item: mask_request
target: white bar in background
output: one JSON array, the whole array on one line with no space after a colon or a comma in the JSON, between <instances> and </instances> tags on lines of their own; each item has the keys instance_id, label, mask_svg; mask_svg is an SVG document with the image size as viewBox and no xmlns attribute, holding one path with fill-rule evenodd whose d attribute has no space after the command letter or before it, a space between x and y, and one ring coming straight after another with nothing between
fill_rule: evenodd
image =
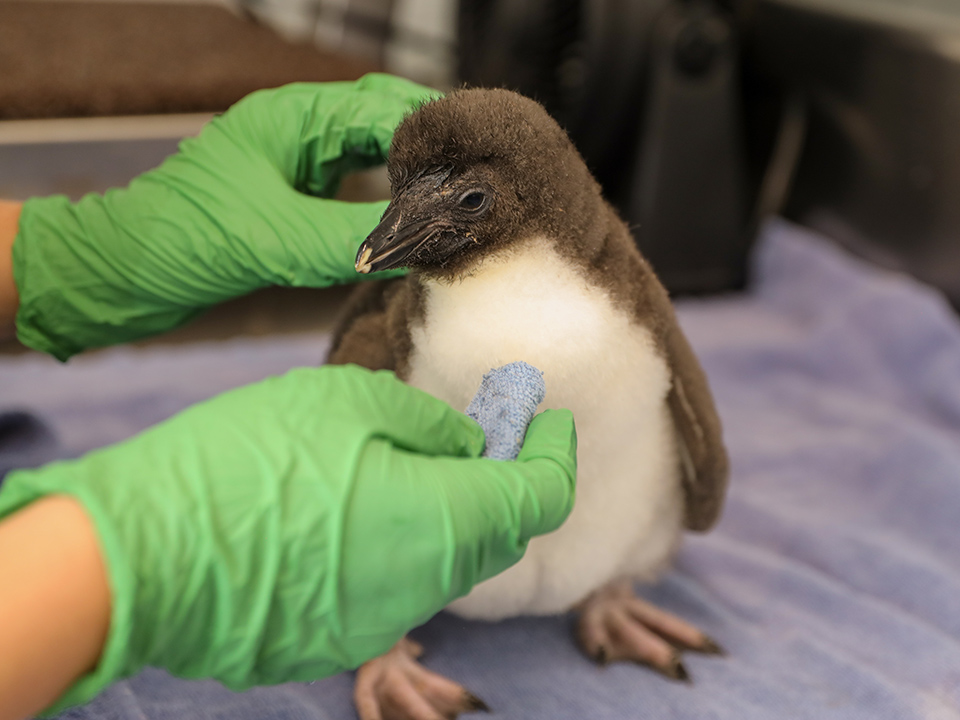
<instances>
[{"instance_id":1,"label":"white bar in background","mask_svg":"<svg viewBox=\"0 0 960 720\"><path fill-rule=\"evenodd\" d=\"M0 120L0 145L40 144L140 140L173 139L196 135L213 116L210 112L184 114L77 118L22 120Z\"/></svg>"}]
</instances>

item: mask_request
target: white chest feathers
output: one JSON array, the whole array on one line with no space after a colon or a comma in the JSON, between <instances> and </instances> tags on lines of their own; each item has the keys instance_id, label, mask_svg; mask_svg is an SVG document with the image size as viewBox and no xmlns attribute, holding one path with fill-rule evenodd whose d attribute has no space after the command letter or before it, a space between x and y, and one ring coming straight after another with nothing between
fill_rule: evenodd
<instances>
[{"instance_id":1,"label":"white chest feathers","mask_svg":"<svg viewBox=\"0 0 960 720\"><path fill-rule=\"evenodd\" d=\"M522 359L543 371L547 393L541 409L564 407L573 411L579 439L577 501L569 520L556 532L534 539L518 565L476 587L468 596L453 603L449 609L465 616L492 619L527 613L563 612L602 584L618 576L652 577L667 564L679 539L682 506L674 431L665 402L671 376L647 329L615 305L605 290L591 285L544 240L534 240L498 257L487 259L474 274L451 284L429 283L426 289L424 323L411 328L413 345L408 382L464 410L486 371Z\"/></svg>"}]
</instances>

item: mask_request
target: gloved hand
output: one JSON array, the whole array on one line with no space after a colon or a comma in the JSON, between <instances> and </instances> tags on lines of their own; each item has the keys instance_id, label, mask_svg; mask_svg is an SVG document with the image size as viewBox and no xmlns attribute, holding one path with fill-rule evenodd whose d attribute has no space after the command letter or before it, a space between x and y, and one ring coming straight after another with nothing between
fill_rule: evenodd
<instances>
[{"instance_id":1,"label":"gloved hand","mask_svg":"<svg viewBox=\"0 0 960 720\"><path fill-rule=\"evenodd\" d=\"M209 123L197 138L185 140L177 153L159 167L133 180L128 188L87 196L75 204L62 196L32 199L24 204L13 252L14 274L19 293L18 334L23 343L63 359L84 349L127 341L176 327L211 305L267 285L320 287L357 278L353 265L357 246L377 223L387 203L357 204L318 199L333 196L344 174L384 161L395 129L404 114L436 92L393 76L373 74L351 83L297 84L252 94Z\"/></svg>"},{"instance_id":2,"label":"gloved hand","mask_svg":"<svg viewBox=\"0 0 960 720\"><path fill-rule=\"evenodd\" d=\"M572 416L566 411L546 411L533 420L517 462L479 459L484 440L479 425L430 395L408 386L386 372L372 373L352 365L299 370L227 393L192 408L130 440L82 458L9 474L0 493L0 518L44 495L65 494L77 498L93 521L105 558L113 597L109 638L96 671L78 682L53 710L88 700L110 682L152 664L187 678L214 677L233 688L323 677L357 665L384 652L405 633L484 580L521 559L529 537L556 529L573 507L576 441Z\"/></svg>"}]
</instances>

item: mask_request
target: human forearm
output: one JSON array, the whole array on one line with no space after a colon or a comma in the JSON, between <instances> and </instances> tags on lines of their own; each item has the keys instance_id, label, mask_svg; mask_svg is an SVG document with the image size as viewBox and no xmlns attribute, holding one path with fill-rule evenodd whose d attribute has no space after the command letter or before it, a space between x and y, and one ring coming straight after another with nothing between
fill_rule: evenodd
<instances>
[{"instance_id":1,"label":"human forearm","mask_svg":"<svg viewBox=\"0 0 960 720\"><path fill-rule=\"evenodd\" d=\"M22 207L20 203L0 200L0 339L5 339L14 335L14 321L18 305L18 295L13 276L12 259L12 247L18 231L20 211Z\"/></svg>"},{"instance_id":2,"label":"human forearm","mask_svg":"<svg viewBox=\"0 0 960 720\"><path fill-rule=\"evenodd\" d=\"M106 638L110 615L110 597L106 573L93 527L79 503L65 496L49 496L30 505L0 521L0 649L0 720L18 720L36 714L52 704L75 680L95 666Z\"/></svg>"},{"instance_id":3,"label":"human forearm","mask_svg":"<svg viewBox=\"0 0 960 720\"><path fill-rule=\"evenodd\" d=\"M0 515L63 494L77 499L91 520L109 580L109 634L102 618L94 643L70 639L71 647L89 649L55 673L36 660L30 672L20 657L0 675L0 699L9 687L27 685L26 676L49 679L17 708L46 706L56 696L55 710L85 703L110 684L152 665L184 678L215 678L231 689L294 681L312 681L356 666L386 651L404 634L477 584L520 559L531 536L554 530L573 508L576 437L570 413L551 410L534 419L516 463L478 458L485 444L482 428L463 414L388 374L345 366L301 369L210 399L119 445L95 451L82 458L9 474L0 490ZM27 574L25 567L52 568L57 557L21 559L17 550L33 542L20 536L0 546L0 561L22 560L19 572L0 568L0 587ZM50 612L26 613L29 598L10 608L0 604L0 626L28 618L37 626ZM49 591L77 597L77 582L60 570L49 574L62 585ZM43 647L36 630L21 630L16 643ZM74 615L71 622L90 627L97 623ZM0 631L0 648L17 645ZM4 707L0 720L17 717Z\"/></svg>"}]
</instances>

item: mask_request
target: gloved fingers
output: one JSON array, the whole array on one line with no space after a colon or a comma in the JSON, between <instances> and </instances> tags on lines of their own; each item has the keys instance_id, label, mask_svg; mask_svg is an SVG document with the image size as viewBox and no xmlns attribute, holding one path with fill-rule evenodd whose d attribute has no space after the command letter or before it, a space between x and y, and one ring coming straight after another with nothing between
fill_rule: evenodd
<instances>
[{"instance_id":1,"label":"gloved fingers","mask_svg":"<svg viewBox=\"0 0 960 720\"><path fill-rule=\"evenodd\" d=\"M514 462L477 458L432 458L393 449L388 453L372 453L365 461L363 476L379 478L369 493L379 499L389 492L393 500L389 511L401 516L416 514L422 519L417 525L423 538L408 537L404 548L411 556L433 554L445 558L444 585L447 601L467 593L472 586L508 568L522 557L531 536L554 530L566 519L573 506L575 475L575 434L571 414L566 411L551 411L536 419L528 433L525 459Z\"/></svg>"},{"instance_id":2,"label":"gloved fingers","mask_svg":"<svg viewBox=\"0 0 960 720\"><path fill-rule=\"evenodd\" d=\"M438 459L414 458L413 463L423 463L418 469L410 469L409 475L432 474L445 488L452 510L460 519L459 530L478 539L525 543L533 536L553 531L562 524L572 510L575 497L577 439L572 413L566 410L548 410L534 418L528 429L524 445L517 460L513 462L487 459L449 459L445 465Z\"/></svg>"},{"instance_id":3,"label":"gloved fingers","mask_svg":"<svg viewBox=\"0 0 960 720\"><path fill-rule=\"evenodd\" d=\"M393 485L402 477L407 485L402 495L414 498L416 506L427 507L432 501L443 501L452 519L450 525L464 553L475 550L474 561L463 566L463 582L474 583L503 570L521 557L527 542L532 536L552 531L561 525L573 508L576 474L576 437L572 414L566 410L544 412L531 423L521 457L515 462L486 459L428 458L395 451L391 457L389 475Z\"/></svg>"},{"instance_id":4,"label":"gloved fingers","mask_svg":"<svg viewBox=\"0 0 960 720\"><path fill-rule=\"evenodd\" d=\"M474 458L429 457L393 447L384 447L384 441L374 441L369 444L357 468L358 479L351 495L356 520L345 524L363 539L359 525L377 528L377 551L364 554L388 569L391 575L408 577L416 582L409 588L406 581L393 591L391 602L394 607L417 604L432 614L456 598L468 593L473 586L515 564L522 556L527 544L518 538L517 509L512 488L505 491L497 466L507 464L493 460Z\"/></svg>"},{"instance_id":5,"label":"gloved fingers","mask_svg":"<svg viewBox=\"0 0 960 720\"><path fill-rule=\"evenodd\" d=\"M405 384L389 371L372 372L354 365L326 366L321 369L349 401L351 413L363 423L368 435L385 439L395 447L418 454L432 456L477 457L485 446L483 432L478 424L446 403L423 391Z\"/></svg>"},{"instance_id":6,"label":"gloved fingers","mask_svg":"<svg viewBox=\"0 0 960 720\"><path fill-rule=\"evenodd\" d=\"M575 423L572 412L565 409L548 409L535 416L529 426L516 462L523 463L545 458L570 464L569 474L574 477L576 473L576 461L577 439Z\"/></svg>"},{"instance_id":7,"label":"gloved fingers","mask_svg":"<svg viewBox=\"0 0 960 720\"><path fill-rule=\"evenodd\" d=\"M289 283L295 286L324 287L335 282L347 283L371 279L375 280L401 276L407 273L405 268L366 275L358 273L355 268L357 249L380 219L387 205L386 201L363 203L346 202L310 197L290 189L291 199L283 209L284 217L277 220L286 226L283 263Z\"/></svg>"},{"instance_id":8,"label":"gloved fingers","mask_svg":"<svg viewBox=\"0 0 960 720\"><path fill-rule=\"evenodd\" d=\"M305 123L300 133L302 161L295 184L298 189L320 197L329 197L335 193L340 180L347 173L382 163L386 159L394 131L402 119L421 104L440 95L437 91L401 78L383 74L368 74L354 83L325 87L316 92L310 113L304 115Z\"/></svg>"},{"instance_id":9,"label":"gloved fingers","mask_svg":"<svg viewBox=\"0 0 960 720\"><path fill-rule=\"evenodd\" d=\"M554 530L562 524L572 510L574 501L577 471L577 437L573 414L568 410L546 410L534 418L527 430L523 446L513 467L524 478L520 488L522 492L529 493L523 506L525 511L522 516L521 536L525 539Z\"/></svg>"},{"instance_id":10,"label":"gloved fingers","mask_svg":"<svg viewBox=\"0 0 960 720\"><path fill-rule=\"evenodd\" d=\"M436 91L404 79L383 74L371 74L355 82L296 83L277 88L254 92L208 123L198 138L185 140L180 149L206 156L204 162L226 153L254 163L264 161L279 170L286 182L300 191L319 197L333 197L342 177L349 172L383 163L386 158L394 130L404 116L426 100L440 94Z\"/></svg>"},{"instance_id":11,"label":"gloved fingers","mask_svg":"<svg viewBox=\"0 0 960 720\"><path fill-rule=\"evenodd\" d=\"M403 117L424 103L442 97L443 93L436 89L396 76L384 73L368 73L354 83L355 95L362 98L358 108L364 112L360 120L365 123L370 122L366 119L371 117L371 124L376 125L378 132L387 131L391 136L377 136L382 140L381 150L388 151L393 130ZM382 107L384 98L388 98L394 107ZM401 114L397 116L397 108L402 108Z\"/></svg>"}]
</instances>

